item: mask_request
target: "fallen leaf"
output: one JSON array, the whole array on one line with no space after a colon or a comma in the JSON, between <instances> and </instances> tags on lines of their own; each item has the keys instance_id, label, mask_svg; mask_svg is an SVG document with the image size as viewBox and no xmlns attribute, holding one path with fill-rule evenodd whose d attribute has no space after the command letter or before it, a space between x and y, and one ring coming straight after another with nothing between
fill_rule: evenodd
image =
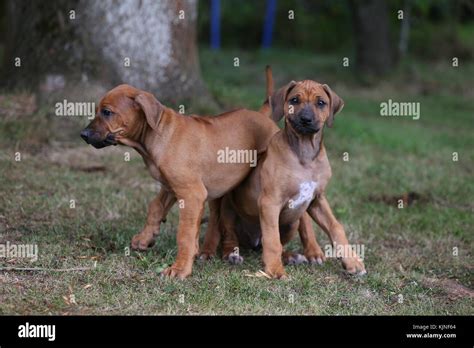
<instances>
[{"instance_id":1,"label":"fallen leaf","mask_svg":"<svg viewBox=\"0 0 474 348\"><path fill-rule=\"evenodd\" d=\"M259 278L264 277L270 279L272 279L271 276L264 272L265 271L260 270L255 273L251 273L247 270L243 270L244 276L251 277L255 277Z\"/></svg>"}]
</instances>

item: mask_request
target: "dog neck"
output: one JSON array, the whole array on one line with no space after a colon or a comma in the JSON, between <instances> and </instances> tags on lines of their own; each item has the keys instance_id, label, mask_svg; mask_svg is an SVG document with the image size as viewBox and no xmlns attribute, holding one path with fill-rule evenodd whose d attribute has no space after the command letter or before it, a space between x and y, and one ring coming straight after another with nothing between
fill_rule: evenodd
<instances>
[{"instance_id":1,"label":"dog neck","mask_svg":"<svg viewBox=\"0 0 474 348\"><path fill-rule=\"evenodd\" d=\"M124 138L120 140L122 144L133 148L141 155L147 164L150 160L151 162L151 157L148 151L143 144L139 142L132 139L126 138Z\"/></svg>"},{"instance_id":2,"label":"dog neck","mask_svg":"<svg viewBox=\"0 0 474 348\"><path fill-rule=\"evenodd\" d=\"M321 151L324 146L323 143L323 132L322 128L318 133L312 134L304 135L297 133L290 125L286 124L283 132L284 134L284 138L293 152L297 155L303 165L312 162L317 158Z\"/></svg>"},{"instance_id":3,"label":"dog neck","mask_svg":"<svg viewBox=\"0 0 474 348\"><path fill-rule=\"evenodd\" d=\"M160 143L166 143L167 134L174 131L169 125L173 122L169 122L169 118L175 118L177 113L172 109L165 107L160 120L156 128L154 129L144 120L133 134L132 136L122 141L124 144L133 148L142 156L147 165L154 164L156 165L157 158L152 157L152 148L156 150L157 146L156 139L160 139Z\"/></svg>"},{"instance_id":4,"label":"dog neck","mask_svg":"<svg viewBox=\"0 0 474 348\"><path fill-rule=\"evenodd\" d=\"M122 144L133 148L140 154L147 165L151 163L152 159L149 151L146 145L146 141L148 134L152 132L151 128L146 121L142 121L138 126L132 134L126 138L122 138L120 141Z\"/></svg>"},{"instance_id":5,"label":"dog neck","mask_svg":"<svg viewBox=\"0 0 474 348\"><path fill-rule=\"evenodd\" d=\"M134 148L142 157L146 158L150 157L149 153L144 145L145 143L144 141L149 127L146 122L139 122L139 124L133 132L126 138L121 139L121 143L127 146Z\"/></svg>"}]
</instances>

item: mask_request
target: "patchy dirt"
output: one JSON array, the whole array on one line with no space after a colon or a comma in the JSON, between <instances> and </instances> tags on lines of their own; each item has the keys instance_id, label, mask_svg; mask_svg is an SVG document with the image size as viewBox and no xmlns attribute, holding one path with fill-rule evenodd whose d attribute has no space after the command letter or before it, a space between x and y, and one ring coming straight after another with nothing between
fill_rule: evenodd
<instances>
[{"instance_id":1,"label":"patchy dirt","mask_svg":"<svg viewBox=\"0 0 474 348\"><path fill-rule=\"evenodd\" d=\"M112 154L123 156L123 148L116 147L112 147L99 151L90 146L85 145L81 147L66 148L68 149L53 148L43 154L48 161L52 163L69 167L74 170L86 172L101 172L106 171L106 167L103 164L103 158Z\"/></svg>"},{"instance_id":2,"label":"patchy dirt","mask_svg":"<svg viewBox=\"0 0 474 348\"><path fill-rule=\"evenodd\" d=\"M88 166L72 166L71 168L78 171L81 171L89 173L98 172L104 172L106 171L106 167L102 165L90 165Z\"/></svg>"},{"instance_id":3,"label":"patchy dirt","mask_svg":"<svg viewBox=\"0 0 474 348\"><path fill-rule=\"evenodd\" d=\"M455 280L451 279L447 279L427 278L427 277L422 280L422 286L429 288L436 288L446 293L449 299L453 300L463 298L469 298L474 299L474 291L471 289L459 283Z\"/></svg>"},{"instance_id":4,"label":"patchy dirt","mask_svg":"<svg viewBox=\"0 0 474 348\"><path fill-rule=\"evenodd\" d=\"M430 199L426 196L413 191L409 191L411 192L406 192L401 194L395 195L372 195L368 197L369 201L376 202L382 202L388 205L394 206L398 206L400 200L402 200L404 207L412 205L416 202L426 202Z\"/></svg>"},{"instance_id":5,"label":"patchy dirt","mask_svg":"<svg viewBox=\"0 0 474 348\"><path fill-rule=\"evenodd\" d=\"M23 94L0 95L0 115L4 116L4 120L11 120L16 119L23 116L27 116L32 114L36 111L37 107L37 103L36 96L32 94Z\"/></svg>"}]
</instances>

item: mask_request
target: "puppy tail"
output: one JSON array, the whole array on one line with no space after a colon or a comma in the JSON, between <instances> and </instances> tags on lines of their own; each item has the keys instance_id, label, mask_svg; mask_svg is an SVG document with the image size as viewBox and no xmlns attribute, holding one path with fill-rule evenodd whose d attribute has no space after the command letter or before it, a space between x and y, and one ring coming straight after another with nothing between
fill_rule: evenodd
<instances>
[{"instance_id":1,"label":"puppy tail","mask_svg":"<svg viewBox=\"0 0 474 348\"><path fill-rule=\"evenodd\" d=\"M271 97L273 93L274 87L272 72L271 66L267 65L265 70L266 74L266 94L264 102L262 106L259 111L261 113L269 117L271 117L272 112L270 102Z\"/></svg>"},{"instance_id":2,"label":"puppy tail","mask_svg":"<svg viewBox=\"0 0 474 348\"><path fill-rule=\"evenodd\" d=\"M266 68L266 98L268 102L269 96L270 98L273 93L274 85L273 81L272 70L270 65L267 65Z\"/></svg>"}]
</instances>

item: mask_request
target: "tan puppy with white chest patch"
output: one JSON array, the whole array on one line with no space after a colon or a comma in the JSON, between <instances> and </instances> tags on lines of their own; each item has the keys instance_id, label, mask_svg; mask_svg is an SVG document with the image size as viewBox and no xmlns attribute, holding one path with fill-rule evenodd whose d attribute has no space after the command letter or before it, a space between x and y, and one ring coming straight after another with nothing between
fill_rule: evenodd
<instances>
[{"instance_id":1,"label":"tan puppy with white chest patch","mask_svg":"<svg viewBox=\"0 0 474 348\"><path fill-rule=\"evenodd\" d=\"M311 229L311 222L307 217L306 211L329 236L333 244L347 246L348 242L343 227L335 218L324 193L331 176L331 170L323 141L323 129L325 124L332 126L335 114L341 110L345 103L329 87L310 80L296 82L292 81L274 94L271 99L273 117L276 121L285 115L285 128L274 135L263 157L256 167L240 186L223 197L221 207L221 232L223 236L224 255L230 256L234 248L244 242L257 243L261 240L263 248L263 260L266 273L275 278L281 278L286 276L282 261L283 250L282 245L291 239L297 228L303 224ZM363 263L355 252L350 251L342 257L342 265L350 274L365 274L365 268Z\"/></svg>"}]
</instances>

